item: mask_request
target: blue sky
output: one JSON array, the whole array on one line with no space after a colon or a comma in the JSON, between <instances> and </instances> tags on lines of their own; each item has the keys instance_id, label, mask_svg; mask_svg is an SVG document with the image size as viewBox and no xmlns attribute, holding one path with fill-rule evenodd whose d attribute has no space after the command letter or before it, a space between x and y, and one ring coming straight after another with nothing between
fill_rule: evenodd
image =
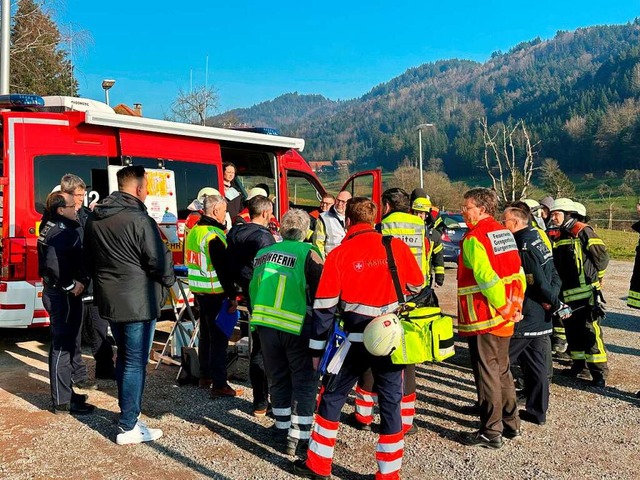
<instances>
[{"instance_id":1,"label":"blue sky","mask_svg":"<svg viewBox=\"0 0 640 480\"><path fill-rule=\"evenodd\" d=\"M516 44L536 37L551 38L559 30L571 30L590 25L625 23L640 15L640 0L579 1L569 0L522 2L488 0L436 2L411 0L355 2L329 0L224 2L201 0L179 2L163 0L113 0L106 2L67 0L59 5L56 18L61 29L89 32L91 39L84 47L74 46L73 55L81 96L103 100L102 79L113 78L117 82L110 92L111 104L143 103L144 116L162 118L180 88L188 92L192 72L194 86L205 85L205 64L208 56L208 84L216 86L220 99L219 113L232 108L248 107L288 92L321 94L332 99L348 99L358 97L414 66L442 59L461 58L485 61L493 51L509 49Z\"/></svg>"}]
</instances>

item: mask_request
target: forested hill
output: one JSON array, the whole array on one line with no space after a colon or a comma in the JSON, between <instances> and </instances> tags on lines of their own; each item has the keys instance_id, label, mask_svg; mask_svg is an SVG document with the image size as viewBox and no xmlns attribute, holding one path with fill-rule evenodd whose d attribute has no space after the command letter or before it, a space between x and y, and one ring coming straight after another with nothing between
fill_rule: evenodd
<instances>
[{"instance_id":1,"label":"forested hill","mask_svg":"<svg viewBox=\"0 0 640 480\"><path fill-rule=\"evenodd\" d=\"M416 125L427 122L434 123L437 129L424 129L422 137L425 158L438 157L443 158L448 174L469 174L482 155L484 145L478 119L486 116L490 124L524 119L535 140L541 140L538 150L540 158L556 158L564 170L574 172L637 168L640 160L640 19L630 24L583 28L573 32L558 32L554 38L543 41L538 38L515 46L508 53L496 52L483 64L465 60L445 60L414 67L386 83L377 86L361 98L343 102L333 102L321 96L289 94L247 109L232 111L236 118L247 123L273 126L280 129L282 134L303 137L307 142L305 157L309 160L353 159L358 167L380 165L391 170L405 159L415 160L418 155Z\"/></svg>"},{"instance_id":2,"label":"forested hill","mask_svg":"<svg viewBox=\"0 0 640 480\"><path fill-rule=\"evenodd\" d=\"M344 102L334 101L326 98L321 95L300 95L295 92L282 95L271 101L262 102L250 108L230 110L207 121L217 125L227 123L244 123L254 126L265 126L285 129L302 121L309 121L330 116L336 112Z\"/></svg>"}]
</instances>

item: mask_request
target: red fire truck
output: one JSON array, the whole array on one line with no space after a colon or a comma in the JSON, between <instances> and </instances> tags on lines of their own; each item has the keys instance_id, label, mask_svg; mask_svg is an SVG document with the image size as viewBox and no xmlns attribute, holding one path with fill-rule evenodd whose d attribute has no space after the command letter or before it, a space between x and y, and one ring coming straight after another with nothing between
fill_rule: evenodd
<instances>
[{"instance_id":1,"label":"red fire truck","mask_svg":"<svg viewBox=\"0 0 640 480\"><path fill-rule=\"evenodd\" d=\"M246 131L191 125L117 114L105 104L86 99L24 95L4 95L0 100L0 122L2 145L0 161L0 245L1 259L0 282L0 327L37 327L49 325L49 317L42 304L42 282L38 275L36 239L46 197L65 173L75 173L87 183L86 204L100 200L114 190L114 171L125 165L141 165L157 174L165 172L172 177L171 189L162 193L171 197L176 212L170 216L178 228L189 213L188 207L202 187L211 186L223 192L222 163L228 160L237 166L236 188L244 192L258 183L266 183L275 197L274 212L277 218L292 207L310 210L316 207L325 189L300 153L305 145L303 139ZM381 195L381 175L379 170L371 170L353 175L343 187L354 194L379 200ZM179 238L169 244L178 263L182 249Z\"/></svg>"}]
</instances>

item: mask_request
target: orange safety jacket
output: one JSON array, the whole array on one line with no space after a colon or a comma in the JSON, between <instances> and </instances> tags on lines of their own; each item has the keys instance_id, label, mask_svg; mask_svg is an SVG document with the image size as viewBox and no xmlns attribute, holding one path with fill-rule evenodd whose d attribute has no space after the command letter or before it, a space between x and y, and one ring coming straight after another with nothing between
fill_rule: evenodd
<instances>
[{"instance_id":1,"label":"orange safety jacket","mask_svg":"<svg viewBox=\"0 0 640 480\"><path fill-rule=\"evenodd\" d=\"M458 328L460 336L469 336L488 333L503 337L512 336L515 324L511 321L516 311L522 312L526 282L514 236L494 219L490 217L480 220L477 224L472 226L463 239L458 264Z\"/></svg>"}]
</instances>

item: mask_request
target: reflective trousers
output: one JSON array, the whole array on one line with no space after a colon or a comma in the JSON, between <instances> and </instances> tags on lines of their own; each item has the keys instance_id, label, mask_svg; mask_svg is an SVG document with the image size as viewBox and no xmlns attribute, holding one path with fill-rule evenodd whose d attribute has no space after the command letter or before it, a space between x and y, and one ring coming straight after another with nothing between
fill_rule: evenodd
<instances>
[{"instance_id":1,"label":"reflective trousers","mask_svg":"<svg viewBox=\"0 0 640 480\"><path fill-rule=\"evenodd\" d=\"M308 338L277 330L272 328L260 326L256 328L260 339L266 374L269 380L272 411L276 421L275 425L277 429L287 430L289 439L295 442L309 440L318 385L318 376L314 369L308 347Z\"/></svg>"},{"instance_id":2,"label":"reflective trousers","mask_svg":"<svg viewBox=\"0 0 640 480\"><path fill-rule=\"evenodd\" d=\"M570 317L564 321L566 332L568 347L572 361L575 366L586 366L594 376L606 376L608 371L607 360L607 354L603 340L603 335L600 323L601 319L600 316L589 300L579 302L572 302L570 305L574 311Z\"/></svg>"},{"instance_id":3,"label":"reflective trousers","mask_svg":"<svg viewBox=\"0 0 640 480\"><path fill-rule=\"evenodd\" d=\"M371 369L367 369L358 380L355 391L355 416L357 421L363 424L368 425L373 422L373 407L378 401L373 375ZM405 433L412 428L415 415L416 390L415 375L415 365L405 365L402 378L403 382L403 395L401 405L402 427Z\"/></svg>"},{"instance_id":4,"label":"reflective trousers","mask_svg":"<svg viewBox=\"0 0 640 480\"><path fill-rule=\"evenodd\" d=\"M380 434L376 450L376 458L378 465L377 479L399 479L404 445L400 405L402 397L402 366L392 364L389 357L375 357L368 353L363 344L358 342L352 344L336 380L334 388L330 390L323 385L314 427L312 433L306 463L311 470L321 475L330 475L334 450L341 411L348 396L358 379L367 369L371 368L379 399L381 421Z\"/></svg>"}]
</instances>

